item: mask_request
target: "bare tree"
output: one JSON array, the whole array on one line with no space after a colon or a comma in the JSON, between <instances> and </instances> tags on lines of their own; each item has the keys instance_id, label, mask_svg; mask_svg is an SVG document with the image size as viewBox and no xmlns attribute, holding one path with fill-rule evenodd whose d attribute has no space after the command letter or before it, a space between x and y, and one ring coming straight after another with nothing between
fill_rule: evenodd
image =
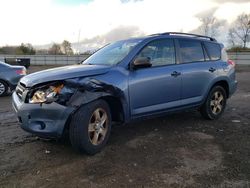
<instances>
[{"instance_id":1,"label":"bare tree","mask_svg":"<svg viewBox=\"0 0 250 188\"><path fill-rule=\"evenodd\" d=\"M230 30L228 35L229 35L230 38L235 40L239 40L244 49L247 45L247 41L248 43L250 39L250 14L246 14L244 13L240 15L236 19L231 26Z\"/></svg>"},{"instance_id":2,"label":"bare tree","mask_svg":"<svg viewBox=\"0 0 250 188\"><path fill-rule=\"evenodd\" d=\"M36 49L36 54L41 55L45 55L49 54L49 49L38 49L37 51Z\"/></svg>"},{"instance_id":3,"label":"bare tree","mask_svg":"<svg viewBox=\"0 0 250 188\"><path fill-rule=\"evenodd\" d=\"M222 26L223 22L218 20L218 19L212 16L210 17L206 17L200 18L200 21L203 23L198 27L197 31L201 34L212 37L214 37L218 35L219 28Z\"/></svg>"},{"instance_id":4,"label":"bare tree","mask_svg":"<svg viewBox=\"0 0 250 188\"><path fill-rule=\"evenodd\" d=\"M65 40L64 40L61 45L61 49L64 54L68 55L72 55L73 53L72 46L71 48L71 43L69 41Z\"/></svg>"},{"instance_id":5,"label":"bare tree","mask_svg":"<svg viewBox=\"0 0 250 188\"><path fill-rule=\"evenodd\" d=\"M227 38L228 40L229 45L232 47L233 47L237 45L237 41L234 34L232 29L229 29Z\"/></svg>"},{"instance_id":6,"label":"bare tree","mask_svg":"<svg viewBox=\"0 0 250 188\"><path fill-rule=\"evenodd\" d=\"M51 47L50 49L49 47L48 53L52 55L61 55L62 53L61 48L59 44L54 43Z\"/></svg>"}]
</instances>

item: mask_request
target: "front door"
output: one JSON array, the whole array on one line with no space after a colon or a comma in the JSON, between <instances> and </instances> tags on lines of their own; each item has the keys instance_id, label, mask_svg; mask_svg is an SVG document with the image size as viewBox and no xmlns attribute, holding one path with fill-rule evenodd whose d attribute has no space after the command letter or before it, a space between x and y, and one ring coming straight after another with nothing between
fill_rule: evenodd
<instances>
[{"instance_id":1,"label":"front door","mask_svg":"<svg viewBox=\"0 0 250 188\"><path fill-rule=\"evenodd\" d=\"M152 63L152 67L146 68L142 68L130 71L129 80L129 91L131 112L132 116L138 116L143 115L149 113L159 112L167 109L175 107L180 105L181 78L180 70L180 66L176 64L176 59L174 43L173 39L159 39L161 40L156 40L149 43L140 51L137 57L149 57Z\"/></svg>"}]
</instances>

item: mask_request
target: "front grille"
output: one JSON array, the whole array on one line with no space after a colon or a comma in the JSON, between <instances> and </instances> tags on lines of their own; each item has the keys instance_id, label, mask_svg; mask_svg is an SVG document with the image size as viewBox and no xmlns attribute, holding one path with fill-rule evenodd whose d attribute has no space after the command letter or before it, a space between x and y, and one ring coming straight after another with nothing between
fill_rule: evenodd
<instances>
[{"instance_id":1,"label":"front grille","mask_svg":"<svg viewBox=\"0 0 250 188\"><path fill-rule=\"evenodd\" d=\"M20 100L24 101L26 96L24 96L27 92L28 89L24 86L26 85L20 82L19 83L16 88L16 93Z\"/></svg>"}]
</instances>

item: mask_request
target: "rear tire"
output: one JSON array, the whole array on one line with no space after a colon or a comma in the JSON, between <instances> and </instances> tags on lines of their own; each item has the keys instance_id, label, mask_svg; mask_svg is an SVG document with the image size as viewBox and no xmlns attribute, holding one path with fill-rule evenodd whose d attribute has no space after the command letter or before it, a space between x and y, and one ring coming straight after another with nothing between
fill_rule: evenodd
<instances>
[{"instance_id":1,"label":"rear tire","mask_svg":"<svg viewBox=\"0 0 250 188\"><path fill-rule=\"evenodd\" d=\"M6 84L7 83L1 80L0 81L0 97L3 96L7 95L9 88L10 87Z\"/></svg>"},{"instance_id":2,"label":"rear tire","mask_svg":"<svg viewBox=\"0 0 250 188\"><path fill-rule=\"evenodd\" d=\"M220 86L214 86L210 91L205 102L202 106L200 110L202 116L207 119L212 120L218 119L222 114L223 113L226 106L227 99L226 92L224 88Z\"/></svg>"},{"instance_id":3,"label":"rear tire","mask_svg":"<svg viewBox=\"0 0 250 188\"><path fill-rule=\"evenodd\" d=\"M73 147L76 151L83 153L83 152L88 154L93 155L101 151L106 144L110 135L111 129L111 115L109 107L106 101L102 100L97 100L87 104L79 108L73 116L70 124L69 131L70 140Z\"/></svg>"}]
</instances>

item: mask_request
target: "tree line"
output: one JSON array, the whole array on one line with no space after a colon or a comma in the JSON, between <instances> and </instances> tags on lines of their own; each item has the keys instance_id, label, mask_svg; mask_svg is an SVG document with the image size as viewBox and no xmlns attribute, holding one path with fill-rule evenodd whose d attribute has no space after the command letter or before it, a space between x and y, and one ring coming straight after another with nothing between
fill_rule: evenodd
<instances>
[{"instance_id":1,"label":"tree line","mask_svg":"<svg viewBox=\"0 0 250 188\"><path fill-rule=\"evenodd\" d=\"M51 47L47 49L40 49L36 50L30 43L26 43L26 44L23 43L19 46L6 46L0 47L0 54L7 54L26 55L31 55L40 54L59 55L73 55L74 53L70 42L66 40L64 40L61 44L55 43L53 43Z\"/></svg>"},{"instance_id":2,"label":"tree line","mask_svg":"<svg viewBox=\"0 0 250 188\"><path fill-rule=\"evenodd\" d=\"M36 51L32 45L28 43L26 44L23 43L19 46L5 46L0 48L0 54L10 54L25 55L32 55L36 54Z\"/></svg>"}]
</instances>

